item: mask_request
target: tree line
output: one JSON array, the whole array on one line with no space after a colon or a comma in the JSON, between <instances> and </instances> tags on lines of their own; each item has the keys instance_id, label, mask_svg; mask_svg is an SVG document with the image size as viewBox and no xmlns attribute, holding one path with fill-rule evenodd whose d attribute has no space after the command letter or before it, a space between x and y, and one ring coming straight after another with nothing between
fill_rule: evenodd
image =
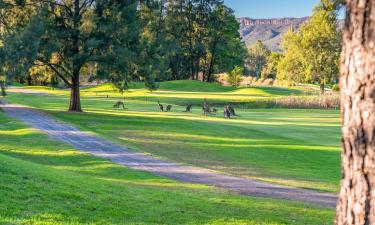
<instances>
[{"instance_id":1,"label":"tree line","mask_svg":"<svg viewBox=\"0 0 375 225\"><path fill-rule=\"evenodd\" d=\"M157 81L184 79L193 79L212 82L214 73L228 71L237 66L242 66L245 53L245 48L238 33L239 25L232 10L226 6L222 0L128 0L124 1L112 0L0 0L1 43L0 52L1 73L8 78L24 82L40 81L55 84L60 80L71 89L70 111L81 111L79 86L82 75L94 80L107 80L114 84L123 92L131 81L143 81L149 89L157 89Z\"/></svg>"},{"instance_id":2,"label":"tree line","mask_svg":"<svg viewBox=\"0 0 375 225\"><path fill-rule=\"evenodd\" d=\"M297 30L290 29L287 33L283 35L281 46L284 52L270 52L267 48L261 41L257 41L248 51L248 55L246 59L246 66L249 73L258 78L270 78L277 79L279 83L290 85L298 83L315 83L319 84L321 92L324 94L325 84L338 84L339 64L339 60L342 42L342 32L338 24L338 13L342 5L342 1L332 0L321 0L319 4L314 8L313 13L309 20L306 22Z\"/></svg>"}]
</instances>

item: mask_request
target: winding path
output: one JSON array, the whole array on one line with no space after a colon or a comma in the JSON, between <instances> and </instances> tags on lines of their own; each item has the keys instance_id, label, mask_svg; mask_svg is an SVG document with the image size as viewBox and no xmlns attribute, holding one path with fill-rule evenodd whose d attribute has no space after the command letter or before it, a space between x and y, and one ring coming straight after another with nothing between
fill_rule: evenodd
<instances>
[{"instance_id":1,"label":"winding path","mask_svg":"<svg viewBox=\"0 0 375 225\"><path fill-rule=\"evenodd\" d=\"M237 177L221 173L198 167L188 166L162 160L146 155L140 153L136 153L121 145L111 142L93 134L79 130L71 125L58 121L45 113L41 111L20 105L5 104L1 106L7 115L16 118L33 127L57 139L69 144L75 148L83 152L89 153L95 156L105 158L117 163L133 169L150 172L157 175L174 179L178 181L205 184L236 191L243 195L300 201L328 207L335 207L336 203L336 196L328 193L322 193L310 190L289 187L261 182L251 179Z\"/></svg>"}]
</instances>

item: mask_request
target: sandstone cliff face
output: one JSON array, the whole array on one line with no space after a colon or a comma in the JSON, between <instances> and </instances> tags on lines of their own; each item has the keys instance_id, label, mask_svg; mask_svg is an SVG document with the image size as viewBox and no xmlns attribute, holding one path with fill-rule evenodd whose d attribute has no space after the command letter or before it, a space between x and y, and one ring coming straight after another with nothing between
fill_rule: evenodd
<instances>
[{"instance_id":1,"label":"sandstone cliff face","mask_svg":"<svg viewBox=\"0 0 375 225\"><path fill-rule=\"evenodd\" d=\"M297 25L304 22L308 19L308 17L300 18L291 18L271 19L254 19L248 18L244 17L246 18L239 18L238 20L241 26L242 27L260 25L277 25L290 26Z\"/></svg>"},{"instance_id":2,"label":"sandstone cliff face","mask_svg":"<svg viewBox=\"0 0 375 225\"><path fill-rule=\"evenodd\" d=\"M240 33L243 40L249 48L253 44L258 40L262 40L269 49L273 51L281 51L280 45L281 41L281 36L291 28L294 29L298 29L304 22L308 20L308 17L300 18L292 18L270 19L254 19L243 17L245 18L238 18L238 22L240 23Z\"/></svg>"}]
</instances>

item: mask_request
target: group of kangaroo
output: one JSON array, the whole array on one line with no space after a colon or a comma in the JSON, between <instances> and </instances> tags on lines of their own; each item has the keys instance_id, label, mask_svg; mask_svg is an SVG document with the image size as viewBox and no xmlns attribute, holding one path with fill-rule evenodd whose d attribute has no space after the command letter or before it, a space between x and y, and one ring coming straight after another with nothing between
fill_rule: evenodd
<instances>
[{"instance_id":1,"label":"group of kangaroo","mask_svg":"<svg viewBox=\"0 0 375 225\"><path fill-rule=\"evenodd\" d=\"M211 108L208 102L207 101L205 98L202 106L203 114L206 115L210 115L215 114L219 111L215 108ZM237 116L233 107L229 105L225 105L224 108L224 118L230 118L236 116ZM164 109L164 106L158 100L158 106L160 111L163 112L171 112L172 110L172 105L167 105ZM123 101L117 101L113 106L113 108L118 108L118 110L121 106L124 110L125 109L125 105ZM182 112L192 112L192 104L188 104L190 105L187 105L186 110Z\"/></svg>"}]
</instances>

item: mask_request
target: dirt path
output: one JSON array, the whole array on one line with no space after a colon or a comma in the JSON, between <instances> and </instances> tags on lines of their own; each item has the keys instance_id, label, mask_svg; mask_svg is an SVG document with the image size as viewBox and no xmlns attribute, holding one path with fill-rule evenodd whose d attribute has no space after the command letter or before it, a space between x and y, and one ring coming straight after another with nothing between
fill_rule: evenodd
<instances>
[{"instance_id":1,"label":"dirt path","mask_svg":"<svg viewBox=\"0 0 375 225\"><path fill-rule=\"evenodd\" d=\"M294 188L278 185L261 182L249 179L232 176L193 166L188 166L161 160L150 156L134 152L121 145L109 141L88 132L81 131L70 125L58 121L43 112L25 106L6 104L1 106L7 115L16 118L37 129L57 139L67 143L79 150L100 157L106 158L114 162L133 169L150 172L154 174L184 182L205 184L236 191L243 195L300 201L330 207L335 207L336 203L336 196L332 194L318 192L310 190Z\"/></svg>"}]
</instances>

